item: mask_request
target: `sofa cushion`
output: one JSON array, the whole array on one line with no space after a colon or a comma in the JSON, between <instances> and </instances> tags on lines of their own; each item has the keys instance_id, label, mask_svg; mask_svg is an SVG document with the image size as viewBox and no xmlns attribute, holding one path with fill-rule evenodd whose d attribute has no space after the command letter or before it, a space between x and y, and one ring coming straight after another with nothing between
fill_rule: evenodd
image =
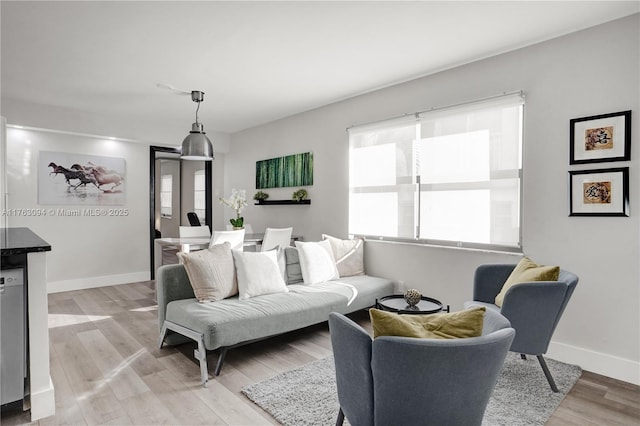
<instances>
[{"instance_id":1,"label":"sofa cushion","mask_svg":"<svg viewBox=\"0 0 640 426\"><path fill-rule=\"evenodd\" d=\"M397 336L421 338L436 338L443 339L476 337L482 334L485 307L474 307L459 312L422 315L407 314L403 315L371 308L370 314L374 337L385 336Z\"/></svg>"},{"instance_id":2,"label":"sofa cushion","mask_svg":"<svg viewBox=\"0 0 640 426\"><path fill-rule=\"evenodd\" d=\"M512 286L517 284L536 281L558 281L560 266L547 266L539 265L527 257L523 257L516 266L503 285L502 289L495 298L495 304L501 307L507 292Z\"/></svg>"},{"instance_id":3,"label":"sofa cushion","mask_svg":"<svg viewBox=\"0 0 640 426\"><path fill-rule=\"evenodd\" d=\"M184 265L186 271L191 285L198 302L202 303L220 300L234 295L238 293L236 274L230 243L226 242L222 244L215 245L207 249L188 253L179 252L178 257Z\"/></svg>"},{"instance_id":4,"label":"sofa cushion","mask_svg":"<svg viewBox=\"0 0 640 426\"><path fill-rule=\"evenodd\" d=\"M292 285L289 292L268 294L243 300L233 297L219 302L208 304L194 303L194 299L187 299L172 301L167 306L166 319L193 330L203 333L206 348L210 350L279 334L326 321L330 312L343 310L346 303L346 297L338 293L320 291L314 292L298 291L295 287L309 289L304 285Z\"/></svg>"},{"instance_id":5,"label":"sofa cushion","mask_svg":"<svg viewBox=\"0 0 640 426\"><path fill-rule=\"evenodd\" d=\"M308 285L322 282L338 278L339 276L329 241L325 240L317 242L304 242L296 241L295 244L298 250L301 268L304 284Z\"/></svg>"},{"instance_id":6,"label":"sofa cushion","mask_svg":"<svg viewBox=\"0 0 640 426\"><path fill-rule=\"evenodd\" d=\"M322 238L329 241L330 243L340 277L345 277L357 275L364 275L364 240L360 238L350 239L345 239L345 240L323 234Z\"/></svg>"},{"instance_id":7,"label":"sofa cushion","mask_svg":"<svg viewBox=\"0 0 640 426\"><path fill-rule=\"evenodd\" d=\"M287 284L292 284L299 283L303 282L303 278L299 258L298 249L294 247L285 247L286 271L286 278Z\"/></svg>"},{"instance_id":8,"label":"sofa cushion","mask_svg":"<svg viewBox=\"0 0 640 426\"><path fill-rule=\"evenodd\" d=\"M278 257L277 250L273 250L262 252L245 252L238 250L232 251L236 266L239 295L239 300L244 300L249 298L266 294L285 292L288 291L278 264Z\"/></svg>"},{"instance_id":9,"label":"sofa cushion","mask_svg":"<svg viewBox=\"0 0 640 426\"><path fill-rule=\"evenodd\" d=\"M292 291L312 293L319 292L328 292L341 294L345 299L345 305L335 312L343 313L343 314L374 306L379 298L392 294L394 290L394 283L389 279L364 275L349 277L345 277L312 285L306 285L302 284L288 286Z\"/></svg>"},{"instance_id":10,"label":"sofa cushion","mask_svg":"<svg viewBox=\"0 0 640 426\"><path fill-rule=\"evenodd\" d=\"M240 301L237 296L225 299L215 303L199 304L192 298L173 300L166 305L165 319L203 334L206 348L211 350L278 334L326 321L331 312L348 313L369 307L375 304L376 299L393 293L394 285L391 280L364 275L344 278L314 285L294 284L288 286L290 292L269 294ZM171 341L173 336L169 335L165 341Z\"/></svg>"}]
</instances>

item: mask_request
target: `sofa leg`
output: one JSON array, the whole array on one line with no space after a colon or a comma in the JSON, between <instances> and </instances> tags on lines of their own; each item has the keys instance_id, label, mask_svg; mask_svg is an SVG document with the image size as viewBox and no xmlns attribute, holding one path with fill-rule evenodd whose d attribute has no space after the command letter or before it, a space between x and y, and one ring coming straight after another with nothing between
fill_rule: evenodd
<instances>
[{"instance_id":1,"label":"sofa leg","mask_svg":"<svg viewBox=\"0 0 640 426\"><path fill-rule=\"evenodd\" d=\"M204 342L204 335L195 331L169 321L164 320L160 336L159 346L161 347L167 331L170 330L196 341L197 345L197 349L194 350L194 357L199 361L201 373L201 380L203 387L207 387L208 378L207 351Z\"/></svg>"},{"instance_id":2,"label":"sofa leg","mask_svg":"<svg viewBox=\"0 0 640 426\"><path fill-rule=\"evenodd\" d=\"M342 426L344 422L344 418L345 418L342 408L340 408L338 414L336 421L336 426Z\"/></svg>"},{"instance_id":3,"label":"sofa leg","mask_svg":"<svg viewBox=\"0 0 640 426\"><path fill-rule=\"evenodd\" d=\"M227 351L227 347L223 347L220 351L214 374L216 375L214 376L219 376Z\"/></svg>"},{"instance_id":4,"label":"sofa leg","mask_svg":"<svg viewBox=\"0 0 640 426\"><path fill-rule=\"evenodd\" d=\"M167 331L168 331L166 322L165 324L164 322L160 333L158 344L158 348L161 349L163 349L162 348Z\"/></svg>"},{"instance_id":5,"label":"sofa leg","mask_svg":"<svg viewBox=\"0 0 640 426\"><path fill-rule=\"evenodd\" d=\"M538 360L542 368L546 378L553 392L557 393L559 391L552 376L542 355L537 355Z\"/></svg>"},{"instance_id":6,"label":"sofa leg","mask_svg":"<svg viewBox=\"0 0 640 426\"><path fill-rule=\"evenodd\" d=\"M201 375L201 382L203 387L207 387L208 378L208 374L207 355L206 349L204 346L204 342L202 338L197 341L198 345L198 349L194 351L194 357L199 360Z\"/></svg>"},{"instance_id":7,"label":"sofa leg","mask_svg":"<svg viewBox=\"0 0 640 426\"><path fill-rule=\"evenodd\" d=\"M526 359L526 354L521 353L520 356L522 360L526 360L527 358Z\"/></svg>"}]
</instances>

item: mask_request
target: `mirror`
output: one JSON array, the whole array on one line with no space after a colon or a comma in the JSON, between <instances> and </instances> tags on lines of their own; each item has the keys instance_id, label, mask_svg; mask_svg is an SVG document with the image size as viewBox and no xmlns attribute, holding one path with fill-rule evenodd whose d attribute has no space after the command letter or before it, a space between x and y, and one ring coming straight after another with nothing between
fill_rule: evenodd
<instances>
[{"instance_id":1,"label":"mirror","mask_svg":"<svg viewBox=\"0 0 640 426\"><path fill-rule=\"evenodd\" d=\"M155 238L179 237L179 226L189 226L188 212L196 211L202 224L211 227L212 219L212 192L211 188L212 166L212 161L180 161L180 149L166 147L150 146L150 225L149 229L150 241L150 263L151 279L155 279L154 256L155 247L154 242ZM195 199L203 194L195 195L195 191L200 189L196 180L201 183L204 169L204 209L198 210ZM165 203L161 203L161 197L165 197ZM163 189L163 179L165 184Z\"/></svg>"}]
</instances>

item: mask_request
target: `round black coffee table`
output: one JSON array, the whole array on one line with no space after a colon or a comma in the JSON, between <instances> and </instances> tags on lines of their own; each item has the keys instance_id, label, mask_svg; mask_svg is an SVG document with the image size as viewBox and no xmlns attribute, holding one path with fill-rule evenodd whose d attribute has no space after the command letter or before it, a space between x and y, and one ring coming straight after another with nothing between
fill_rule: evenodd
<instances>
[{"instance_id":1,"label":"round black coffee table","mask_svg":"<svg viewBox=\"0 0 640 426\"><path fill-rule=\"evenodd\" d=\"M404 299L404 296L400 294L390 295L376 300L376 308L386 311L393 312L400 314L431 314L441 312L450 312L449 304L445 307L440 301L430 297L422 296L418 304L413 307L409 306Z\"/></svg>"}]
</instances>

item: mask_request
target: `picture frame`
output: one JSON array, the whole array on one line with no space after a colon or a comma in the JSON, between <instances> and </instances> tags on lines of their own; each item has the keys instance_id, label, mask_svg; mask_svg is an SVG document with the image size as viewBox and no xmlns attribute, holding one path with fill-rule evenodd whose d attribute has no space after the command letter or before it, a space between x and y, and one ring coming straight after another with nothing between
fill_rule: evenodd
<instances>
[{"instance_id":1,"label":"picture frame","mask_svg":"<svg viewBox=\"0 0 640 426\"><path fill-rule=\"evenodd\" d=\"M256 161L256 189L261 189L291 187L308 186L313 185L313 152L306 152L286 156Z\"/></svg>"},{"instance_id":2,"label":"picture frame","mask_svg":"<svg viewBox=\"0 0 640 426\"><path fill-rule=\"evenodd\" d=\"M38 204L43 205L79 206L85 205L106 206L126 205L126 163L124 158L49 151L40 151L38 163Z\"/></svg>"},{"instance_id":3,"label":"picture frame","mask_svg":"<svg viewBox=\"0 0 640 426\"><path fill-rule=\"evenodd\" d=\"M570 164L579 164L603 162L626 161L630 160L631 136L631 110L573 119L570 120Z\"/></svg>"},{"instance_id":4,"label":"picture frame","mask_svg":"<svg viewBox=\"0 0 640 426\"><path fill-rule=\"evenodd\" d=\"M569 216L629 216L629 166L620 168L600 169L573 171L569 171Z\"/></svg>"}]
</instances>

